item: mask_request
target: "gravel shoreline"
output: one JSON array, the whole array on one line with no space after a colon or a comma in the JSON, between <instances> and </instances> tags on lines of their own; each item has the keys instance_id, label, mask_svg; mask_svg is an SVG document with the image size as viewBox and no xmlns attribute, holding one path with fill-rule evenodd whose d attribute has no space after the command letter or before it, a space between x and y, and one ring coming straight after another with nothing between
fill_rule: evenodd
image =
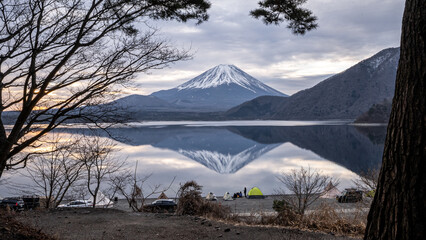
<instances>
[{"instance_id":1,"label":"gravel shoreline","mask_svg":"<svg viewBox=\"0 0 426 240\"><path fill-rule=\"evenodd\" d=\"M139 239L214 239L266 239L270 240L281 239L312 240L316 239L333 240L343 240L354 239L348 237L309 231L304 231L297 229L291 229L282 227L260 226L245 226L241 224L236 225L192 216L178 216L171 214L137 213L130 212L113 209L91 209L58 209L47 211L34 211L22 212L15 217L17 220L55 238L68 240L79 239L124 239L128 240Z\"/></svg>"},{"instance_id":2,"label":"gravel shoreline","mask_svg":"<svg viewBox=\"0 0 426 240\"><path fill-rule=\"evenodd\" d=\"M332 240L357 239L344 236L336 236L332 234L274 226L248 226L244 224L233 224L192 216L177 216L173 214L155 213L140 213L132 212L125 200L121 199L111 208L107 209L97 208L67 208L47 210L26 211L12 214L14 219L23 225L33 228L37 232L43 233L58 239L161 239L250 239L328 239ZM214 203L230 207L232 212L240 216L250 216L276 214L272 208L273 200L281 198L278 196L268 196L264 199L254 199L238 198L233 201L224 201L220 197ZM320 199L307 210L312 211L325 204L350 215L351 210L360 208L361 204L353 203L339 203L334 199ZM148 199L146 203L150 203L156 199Z\"/></svg>"}]
</instances>

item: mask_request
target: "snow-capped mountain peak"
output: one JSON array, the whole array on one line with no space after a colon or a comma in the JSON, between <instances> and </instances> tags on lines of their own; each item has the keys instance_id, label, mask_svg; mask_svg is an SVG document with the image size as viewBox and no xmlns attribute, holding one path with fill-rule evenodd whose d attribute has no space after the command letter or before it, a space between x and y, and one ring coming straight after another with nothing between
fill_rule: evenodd
<instances>
[{"instance_id":1,"label":"snow-capped mountain peak","mask_svg":"<svg viewBox=\"0 0 426 240\"><path fill-rule=\"evenodd\" d=\"M203 89L214 87L225 84L227 85L234 84L238 85L242 87L255 93L259 88L267 92L273 90L274 93L277 92L272 89L253 77L243 71L234 65L222 64L210 69L198 76L194 78L189 81L182 84L177 87L178 90L198 88Z\"/></svg>"},{"instance_id":2,"label":"snow-capped mountain peak","mask_svg":"<svg viewBox=\"0 0 426 240\"><path fill-rule=\"evenodd\" d=\"M193 111L221 111L226 110L232 107L261 96L281 96L285 97L288 96L270 87L246 73L234 65L227 65L223 64L210 69L198 76L174 88L160 91L151 94L165 101L181 107L189 108Z\"/></svg>"}]
</instances>

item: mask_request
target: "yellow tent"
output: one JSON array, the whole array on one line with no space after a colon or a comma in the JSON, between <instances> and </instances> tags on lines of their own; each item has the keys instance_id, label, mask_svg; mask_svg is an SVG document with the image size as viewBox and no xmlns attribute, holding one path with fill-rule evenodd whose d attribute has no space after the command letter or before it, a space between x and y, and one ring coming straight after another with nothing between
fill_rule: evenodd
<instances>
[{"instance_id":1,"label":"yellow tent","mask_svg":"<svg viewBox=\"0 0 426 240\"><path fill-rule=\"evenodd\" d=\"M255 187L253 187L248 193L248 194L247 198L252 199L260 199L258 198L262 199L265 198L263 194L259 188Z\"/></svg>"}]
</instances>

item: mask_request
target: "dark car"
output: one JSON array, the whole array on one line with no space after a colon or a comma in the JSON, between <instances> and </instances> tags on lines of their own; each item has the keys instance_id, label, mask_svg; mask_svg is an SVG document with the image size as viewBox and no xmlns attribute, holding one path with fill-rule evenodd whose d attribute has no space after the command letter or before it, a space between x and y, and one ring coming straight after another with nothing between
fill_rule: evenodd
<instances>
[{"instance_id":1,"label":"dark car","mask_svg":"<svg viewBox=\"0 0 426 240\"><path fill-rule=\"evenodd\" d=\"M169 212L173 212L176 210L177 204L171 199L159 199L157 200L156 200L150 204L144 206L146 211L155 212L165 212L165 211Z\"/></svg>"},{"instance_id":2,"label":"dark car","mask_svg":"<svg viewBox=\"0 0 426 240\"><path fill-rule=\"evenodd\" d=\"M6 209L8 207L13 210L18 211L20 211L24 209L24 202L22 199L18 198L6 198L2 200L1 200L0 204L0 208Z\"/></svg>"},{"instance_id":3,"label":"dark car","mask_svg":"<svg viewBox=\"0 0 426 240\"><path fill-rule=\"evenodd\" d=\"M40 197L36 196L23 196L22 201L23 199L25 209L35 209L40 207Z\"/></svg>"},{"instance_id":4,"label":"dark car","mask_svg":"<svg viewBox=\"0 0 426 240\"><path fill-rule=\"evenodd\" d=\"M344 189L346 190L342 192L342 195L336 197L339 203L345 203L358 202L362 200L363 192L355 189Z\"/></svg>"}]
</instances>

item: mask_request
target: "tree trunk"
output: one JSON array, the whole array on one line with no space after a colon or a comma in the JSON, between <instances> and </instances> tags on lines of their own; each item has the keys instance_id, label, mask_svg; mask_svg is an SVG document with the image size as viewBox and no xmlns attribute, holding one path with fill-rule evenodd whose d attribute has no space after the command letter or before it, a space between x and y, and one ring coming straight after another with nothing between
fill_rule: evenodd
<instances>
[{"instance_id":1,"label":"tree trunk","mask_svg":"<svg viewBox=\"0 0 426 240\"><path fill-rule=\"evenodd\" d=\"M388 128L380 176L377 190L368 217L365 239L425 239L426 235L426 139L426 95L426 49L425 45L426 37L426 0L407 0L404 14L401 41L401 51L399 65L397 74L395 94L392 107L392 111Z\"/></svg>"}]
</instances>

